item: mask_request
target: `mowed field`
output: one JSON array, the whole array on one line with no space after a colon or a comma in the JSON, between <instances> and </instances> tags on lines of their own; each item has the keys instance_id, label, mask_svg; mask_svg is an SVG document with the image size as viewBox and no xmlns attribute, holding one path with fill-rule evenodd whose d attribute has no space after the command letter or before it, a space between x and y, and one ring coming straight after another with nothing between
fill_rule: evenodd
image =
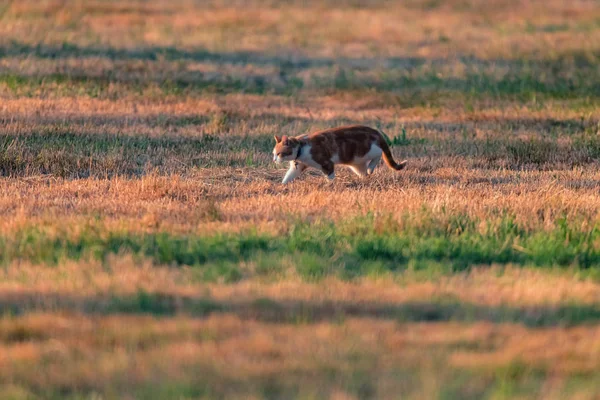
<instances>
[{"instance_id":1,"label":"mowed field","mask_svg":"<svg viewBox=\"0 0 600 400\"><path fill-rule=\"evenodd\" d=\"M594 0L406 0L154 1L0 0L0 399L56 398L225 399L396 399L600 399L600 4ZM340 167L332 184L314 170L287 186L280 184L286 168L272 163L273 135L294 135L354 122L381 129L392 139L395 158L410 162L399 174L381 166L372 177L362 179Z\"/></svg>"}]
</instances>

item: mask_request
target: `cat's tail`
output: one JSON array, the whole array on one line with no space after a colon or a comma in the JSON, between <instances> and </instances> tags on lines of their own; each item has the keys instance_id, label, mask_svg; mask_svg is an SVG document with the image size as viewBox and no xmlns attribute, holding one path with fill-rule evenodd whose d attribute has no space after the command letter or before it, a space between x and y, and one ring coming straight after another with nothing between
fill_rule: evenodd
<instances>
[{"instance_id":1,"label":"cat's tail","mask_svg":"<svg viewBox=\"0 0 600 400\"><path fill-rule=\"evenodd\" d=\"M382 136L379 144L382 150L383 154L383 158L387 166L397 171L404 169L407 163L407 160L401 161L403 162L397 163L394 159L391 150L384 137Z\"/></svg>"}]
</instances>

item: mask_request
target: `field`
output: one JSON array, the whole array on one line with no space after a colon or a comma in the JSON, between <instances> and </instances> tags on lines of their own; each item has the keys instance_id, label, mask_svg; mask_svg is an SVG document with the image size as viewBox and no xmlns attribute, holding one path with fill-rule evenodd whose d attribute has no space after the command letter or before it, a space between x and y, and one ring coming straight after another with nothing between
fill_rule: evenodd
<instances>
[{"instance_id":1,"label":"field","mask_svg":"<svg viewBox=\"0 0 600 400\"><path fill-rule=\"evenodd\" d=\"M410 0L399 2L380 0L152 1L0 0L0 399L224 398L329 399L405 398L410 399L600 399L600 3L594 0ZM331 184L316 170L285 186L280 183L286 168L272 163L273 135L295 135L352 122L379 128L391 138L396 158L410 162L399 174L381 165L373 177L362 179L339 167Z\"/></svg>"}]
</instances>

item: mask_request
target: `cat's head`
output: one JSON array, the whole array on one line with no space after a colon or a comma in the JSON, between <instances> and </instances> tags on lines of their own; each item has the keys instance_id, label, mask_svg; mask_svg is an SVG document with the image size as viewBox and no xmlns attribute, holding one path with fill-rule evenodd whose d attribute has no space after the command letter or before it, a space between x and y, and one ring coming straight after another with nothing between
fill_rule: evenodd
<instances>
[{"instance_id":1,"label":"cat's head","mask_svg":"<svg viewBox=\"0 0 600 400\"><path fill-rule=\"evenodd\" d=\"M285 135L281 137L274 136L276 142L275 146L273 150L273 161L277 163L281 163L287 161L292 161L296 159L300 143L297 139L293 138L289 138Z\"/></svg>"}]
</instances>

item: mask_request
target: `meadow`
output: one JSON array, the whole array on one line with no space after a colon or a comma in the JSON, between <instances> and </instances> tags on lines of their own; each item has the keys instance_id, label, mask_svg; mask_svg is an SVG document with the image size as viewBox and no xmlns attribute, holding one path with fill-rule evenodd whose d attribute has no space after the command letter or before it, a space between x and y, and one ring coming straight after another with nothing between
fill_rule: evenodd
<instances>
[{"instance_id":1,"label":"meadow","mask_svg":"<svg viewBox=\"0 0 600 400\"><path fill-rule=\"evenodd\" d=\"M600 397L600 6L596 0L405 0L265 0L233 1L0 0L0 399L214 399L388 399L595 399ZM366 124L390 136L396 158L410 162L400 174L381 166L365 180L340 167L331 183L314 170L287 186L280 183L286 168L272 163L273 135L296 135L344 124Z\"/></svg>"}]
</instances>

